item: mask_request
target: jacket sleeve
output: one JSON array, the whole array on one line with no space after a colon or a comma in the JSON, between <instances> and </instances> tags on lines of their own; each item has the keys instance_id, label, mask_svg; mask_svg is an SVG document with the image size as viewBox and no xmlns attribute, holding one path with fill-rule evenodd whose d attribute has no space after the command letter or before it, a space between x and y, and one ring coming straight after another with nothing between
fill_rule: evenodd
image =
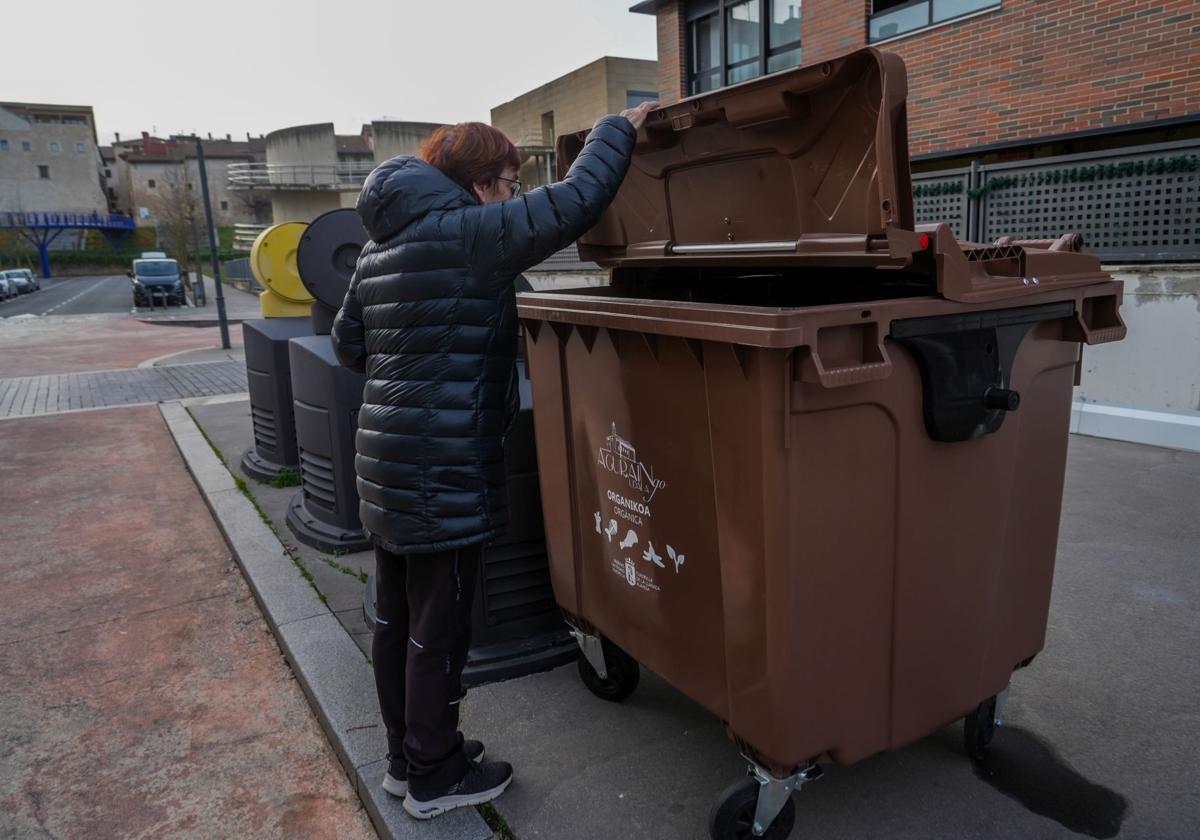
<instances>
[{"instance_id":1,"label":"jacket sleeve","mask_svg":"<svg viewBox=\"0 0 1200 840\"><path fill-rule=\"evenodd\" d=\"M536 189L514 199L471 207L465 211L463 234L468 256L477 274L493 276L506 281L537 264L572 242L596 224L604 211L615 197L628 169L637 133L626 117L610 115L601 119L590 133L580 153L562 181Z\"/></svg>"},{"instance_id":2,"label":"jacket sleeve","mask_svg":"<svg viewBox=\"0 0 1200 840\"><path fill-rule=\"evenodd\" d=\"M341 308L335 318L331 334L331 341L336 357L341 365L360 373L365 373L366 354L362 308L357 296L358 276L355 272L346 294Z\"/></svg>"}]
</instances>

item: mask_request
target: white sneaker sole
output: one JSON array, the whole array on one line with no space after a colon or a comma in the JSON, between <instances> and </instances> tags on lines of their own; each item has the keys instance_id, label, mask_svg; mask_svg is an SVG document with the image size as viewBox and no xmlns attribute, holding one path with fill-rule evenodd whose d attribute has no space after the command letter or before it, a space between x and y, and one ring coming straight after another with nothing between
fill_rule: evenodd
<instances>
[{"instance_id":1,"label":"white sneaker sole","mask_svg":"<svg viewBox=\"0 0 1200 840\"><path fill-rule=\"evenodd\" d=\"M391 776L390 773L385 772L385 776L382 785L383 789L388 793L395 797L402 798L407 795L408 787L406 780L398 780ZM473 760L477 762L482 760L485 753L481 751L479 755Z\"/></svg>"},{"instance_id":2,"label":"white sneaker sole","mask_svg":"<svg viewBox=\"0 0 1200 840\"><path fill-rule=\"evenodd\" d=\"M383 789L392 796L404 798L407 794L408 788L407 782L403 780L398 780L391 776L390 773L386 773L382 785Z\"/></svg>"},{"instance_id":3,"label":"white sneaker sole","mask_svg":"<svg viewBox=\"0 0 1200 840\"><path fill-rule=\"evenodd\" d=\"M403 807L408 814L417 820L428 820L460 807L476 806L493 800L499 797L511 783L513 778L511 774L503 783L493 788L473 794L453 796L446 796L427 802L421 802L414 799L410 794L404 800Z\"/></svg>"}]
</instances>

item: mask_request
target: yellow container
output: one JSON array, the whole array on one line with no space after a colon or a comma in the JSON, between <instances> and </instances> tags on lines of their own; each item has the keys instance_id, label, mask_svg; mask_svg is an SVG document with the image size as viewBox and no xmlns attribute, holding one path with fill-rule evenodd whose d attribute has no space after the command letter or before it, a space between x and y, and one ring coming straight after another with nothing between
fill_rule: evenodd
<instances>
[{"instance_id":1,"label":"yellow container","mask_svg":"<svg viewBox=\"0 0 1200 840\"><path fill-rule=\"evenodd\" d=\"M297 253L298 245L308 225L302 222L285 222L268 228L259 235L252 246L250 257L250 267L255 278L265 289L260 295L260 310L264 318L303 317L310 315L313 299L301 281L297 267Z\"/></svg>"}]
</instances>

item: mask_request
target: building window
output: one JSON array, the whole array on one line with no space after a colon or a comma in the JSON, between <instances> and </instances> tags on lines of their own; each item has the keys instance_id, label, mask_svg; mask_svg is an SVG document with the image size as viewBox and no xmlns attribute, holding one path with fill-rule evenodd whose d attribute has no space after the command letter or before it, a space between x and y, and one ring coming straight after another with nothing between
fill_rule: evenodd
<instances>
[{"instance_id":1,"label":"building window","mask_svg":"<svg viewBox=\"0 0 1200 840\"><path fill-rule=\"evenodd\" d=\"M5 139L0 139L0 151L9 151L9 141Z\"/></svg>"},{"instance_id":2,"label":"building window","mask_svg":"<svg viewBox=\"0 0 1200 840\"><path fill-rule=\"evenodd\" d=\"M75 146L76 153L85 153L85 143L76 143Z\"/></svg>"},{"instance_id":3,"label":"building window","mask_svg":"<svg viewBox=\"0 0 1200 840\"><path fill-rule=\"evenodd\" d=\"M220 209L223 211L228 211L229 207L228 201L222 200L220 203Z\"/></svg>"},{"instance_id":4,"label":"building window","mask_svg":"<svg viewBox=\"0 0 1200 840\"><path fill-rule=\"evenodd\" d=\"M86 124L86 120L81 117L74 117L62 116L62 124L68 124L81 125Z\"/></svg>"},{"instance_id":5,"label":"building window","mask_svg":"<svg viewBox=\"0 0 1200 840\"><path fill-rule=\"evenodd\" d=\"M50 173L48 165L38 165L38 171L40 179L50 179Z\"/></svg>"},{"instance_id":6,"label":"building window","mask_svg":"<svg viewBox=\"0 0 1200 840\"><path fill-rule=\"evenodd\" d=\"M627 90L626 95L626 108L633 108L643 103L657 101L658 97L657 92L649 91Z\"/></svg>"},{"instance_id":7,"label":"building window","mask_svg":"<svg viewBox=\"0 0 1200 840\"><path fill-rule=\"evenodd\" d=\"M104 171L104 175L107 179L112 177L111 170L110 168L105 168Z\"/></svg>"},{"instance_id":8,"label":"building window","mask_svg":"<svg viewBox=\"0 0 1200 840\"><path fill-rule=\"evenodd\" d=\"M155 179L148 179L148 180L147 184L148 188L153 189L156 187L156 183Z\"/></svg>"},{"instance_id":9,"label":"building window","mask_svg":"<svg viewBox=\"0 0 1200 840\"><path fill-rule=\"evenodd\" d=\"M60 144L57 142L49 142L49 150L51 154L58 154L61 150Z\"/></svg>"},{"instance_id":10,"label":"building window","mask_svg":"<svg viewBox=\"0 0 1200 840\"><path fill-rule=\"evenodd\" d=\"M22 152L31 152L31 145L30 141L22 141Z\"/></svg>"},{"instance_id":11,"label":"building window","mask_svg":"<svg viewBox=\"0 0 1200 840\"><path fill-rule=\"evenodd\" d=\"M873 0L869 30L871 42L881 41L940 24L981 11L1000 7L1002 0Z\"/></svg>"},{"instance_id":12,"label":"building window","mask_svg":"<svg viewBox=\"0 0 1200 840\"><path fill-rule=\"evenodd\" d=\"M801 63L800 0L692 0L687 7L688 75L688 91L694 94L797 66Z\"/></svg>"}]
</instances>

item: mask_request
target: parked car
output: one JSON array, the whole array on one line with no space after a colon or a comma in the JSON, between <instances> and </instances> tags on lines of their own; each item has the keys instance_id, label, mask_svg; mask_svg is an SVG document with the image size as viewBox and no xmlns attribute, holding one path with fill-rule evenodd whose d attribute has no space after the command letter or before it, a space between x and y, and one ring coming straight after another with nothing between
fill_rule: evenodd
<instances>
[{"instance_id":1,"label":"parked car","mask_svg":"<svg viewBox=\"0 0 1200 840\"><path fill-rule=\"evenodd\" d=\"M134 306L146 306L160 299L165 303L173 303L182 307L185 303L186 297L178 264L174 259L156 258L152 259L135 259L128 274L131 281Z\"/></svg>"},{"instance_id":2,"label":"parked car","mask_svg":"<svg viewBox=\"0 0 1200 840\"><path fill-rule=\"evenodd\" d=\"M4 276L9 282L16 294L25 294L34 291L34 285L21 269L14 269L3 272Z\"/></svg>"},{"instance_id":3,"label":"parked car","mask_svg":"<svg viewBox=\"0 0 1200 840\"><path fill-rule=\"evenodd\" d=\"M16 269L23 273L29 280L34 290L36 291L41 289L40 278L29 268Z\"/></svg>"},{"instance_id":4,"label":"parked car","mask_svg":"<svg viewBox=\"0 0 1200 840\"><path fill-rule=\"evenodd\" d=\"M0 302L6 301L16 294L15 286L7 277L7 272L0 272Z\"/></svg>"}]
</instances>

